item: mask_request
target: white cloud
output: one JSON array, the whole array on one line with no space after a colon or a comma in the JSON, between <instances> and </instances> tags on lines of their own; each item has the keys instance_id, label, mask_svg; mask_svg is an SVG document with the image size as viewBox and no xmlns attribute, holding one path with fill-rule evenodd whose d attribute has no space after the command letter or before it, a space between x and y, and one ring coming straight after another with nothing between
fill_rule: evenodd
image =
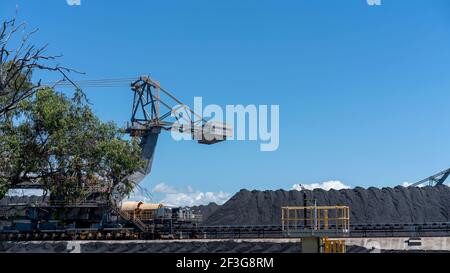
<instances>
[{"instance_id":1,"label":"white cloud","mask_svg":"<svg viewBox=\"0 0 450 273\"><path fill-rule=\"evenodd\" d=\"M152 190L152 192L157 193L169 194L173 194L179 192L173 187L168 185L163 182L164 183L157 184Z\"/></svg>"},{"instance_id":2,"label":"white cloud","mask_svg":"<svg viewBox=\"0 0 450 273\"><path fill-rule=\"evenodd\" d=\"M152 202L161 203L168 206L172 206L176 207L181 206L188 206L205 205L214 202L221 205L227 201L231 196L231 194L222 191L216 192L204 192L196 190L191 186L187 186L186 188L176 188L165 183L160 183L154 186L150 192L152 198L150 200L138 192L133 193L131 197L127 200L137 201Z\"/></svg>"},{"instance_id":3,"label":"white cloud","mask_svg":"<svg viewBox=\"0 0 450 273\"><path fill-rule=\"evenodd\" d=\"M351 187L342 183L341 181L327 181L322 183L302 184L297 184L293 185L292 189L294 190L298 190L299 191L304 189L309 190L319 189L323 189L327 191L331 189L339 190L344 189L350 189Z\"/></svg>"},{"instance_id":4,"label":"white cloud","mask_svg":"<svg viewBox=\"0 0 450 273\"><path fill-rule=\"evenodd\" d=\"M220 205L226 202L231 196L229 193L221 192L223 191L217 192L205 192L195 191L191 192L187 191L183 192L172 193L166 194L164 198L160 202L169 206L186 206L205 205L214 202Z\"/></svg>"},{"instance_id":5,"label":"white cloud","mask_svg":"<svg viewBox=\"0 0 450 273\"><path fill-rule=\"evenodd\" d=\"M67 4L70 6L80 6L81 4L81 0L66 0Z\"/></svg>"},{"instance_id":6,"label":"white cloud","mask_svg":"<svg viewBox=\"0 0 450 273\"><path fill-rule=\"evenodd\" d=\"M412 185L414 183L407 182L403 182L402 186L404 187L408 187ZM425 184L418 185L417 187L426 187L424 186L429 185L425 183Z\"/></svg>"}]
</instances>

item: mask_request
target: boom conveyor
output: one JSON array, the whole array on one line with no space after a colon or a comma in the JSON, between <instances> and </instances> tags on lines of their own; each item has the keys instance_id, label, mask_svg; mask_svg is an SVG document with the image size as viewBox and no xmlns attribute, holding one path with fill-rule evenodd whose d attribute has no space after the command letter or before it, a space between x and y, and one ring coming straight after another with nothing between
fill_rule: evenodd
<instances>
[{"instance_id":1,"label":"boom conveyor","mask_svg":"<svg viewBox=\"0 0 450 273\"><path fill-rule=\"evenodd\" d=\"M178 99L168 91L162 88L159 83L144 75L130 85L134 95L131 119L127 127L127 132L133 137L139 137L142 150L142 158L144 162L144 167L124 179L136 187L151 171L159 135L163 131L176 131L177 133L188 134L200 144L204 144L209 145L221 142L232 136L232 129L224 123L218 122L207 122L201 114L196 113L189 107ZM120 188L127 183L120 183L113 191L113 202L118 205L125 197L126 191Z\"/></svg>"}]
</instances>

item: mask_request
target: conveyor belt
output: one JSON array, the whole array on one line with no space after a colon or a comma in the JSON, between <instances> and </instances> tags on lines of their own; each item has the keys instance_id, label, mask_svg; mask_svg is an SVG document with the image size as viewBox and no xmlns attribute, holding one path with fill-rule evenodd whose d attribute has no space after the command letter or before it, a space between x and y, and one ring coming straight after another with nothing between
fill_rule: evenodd
<instances>
[{"instance_id":1,"label":"conveyor belt","mask_svg":"<svg viewBox=\"0 0 450 273\"><path fill-rule=\"evenodd\" d=\"M227 226L223 226L173 227L170 234L164 230L155 230L158 235L154 238L170 238L193 239L246 239L269 238L286 238L280 225L255 225ZM348 237L352 238L379 237L450 237L450 221L443 223L405 224L356 224L352 225ZM4 240L17 240L15 239L25 240L35 238L39 238L39 240L68 240L67 236L60 236L64 231L60 230L56 232L48 231L42 231L43 236L36 234L24 234L17 231L0 232L0 237ZM112 236L117 240L131 240L140 238L139 231L124 231L120 229L115 230L98 232L94 230L82 231L83 236L77 235L77 239L84 240L80 237L90 238L94 234L94 239L99 240L111 239L110 236L105 236L106 233L118 233L119 236ZM70 230L71 233L77 233L76 230ZM16 235L21 234L21 236Z\"/></svg>"}]
</instances>

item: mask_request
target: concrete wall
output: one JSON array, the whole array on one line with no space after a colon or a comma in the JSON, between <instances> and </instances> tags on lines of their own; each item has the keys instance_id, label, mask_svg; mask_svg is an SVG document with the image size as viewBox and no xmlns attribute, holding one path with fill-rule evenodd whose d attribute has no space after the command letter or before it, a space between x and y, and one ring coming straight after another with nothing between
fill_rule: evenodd
<instances>
[{"instance_id":1,"label":"concrete wall","mask_svg":"<svg viewBox=\"0 0 450 273\"><path fill-rule=\"evenodd\" d=\"M353 245L360 246L366 248L370 250L375 249L371 252L381 252L378 250L403 250L412 251L416 250L425 251L450 251L450 237L428 237L416 238L420 240L410 240L410 238L405 237L403 238L345 238L346 245ZM418 242L422 245L419 246L413 244ZM409 241L411 245L408 243Z\"/></svg>"}]
</instances>

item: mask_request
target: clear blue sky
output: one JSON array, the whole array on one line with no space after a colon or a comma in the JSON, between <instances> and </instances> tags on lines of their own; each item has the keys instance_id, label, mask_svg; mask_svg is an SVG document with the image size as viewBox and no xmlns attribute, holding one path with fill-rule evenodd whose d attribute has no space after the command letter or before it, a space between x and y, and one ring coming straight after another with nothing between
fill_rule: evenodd
<instances>
[{"instance_id":1,"label":"clear blue sky","mask_svg":"<svg viewBox=\"0 0 450 273\"><path fill-rule=\"evenodd\" d=\"M263 0L191 1L104 1L82 0L81 7L68 6L65 0L43 1L1 0L0 13L2 18L11 17L18 3L20 7L20 19L41 30L34 41L50 44L49 52L64 54L63 64L86 72L87 76L74 76L79 80L136 76L149 73L184 101L191 103L194 96L204 96L205 103L228 104L280 104L280 150L267 153L260 152L258 142L231 142L209 147L183 142L174 142L167 133L161 137L152 175L143 182L148 187L163 182L176 187L190 186L203 191L224 191L232 193L242 188L255 189L289 189L293 184L340 180L351 186L394 186L406 181L416 181L450 166L450 0L383 0L380 7L369 7L364 0L349 0L267 1ZM122 126L129 118L132 94L128 88L116 89L85 89L96 113L104 120L113 120Z\"/></svg>"}]
</instances>

